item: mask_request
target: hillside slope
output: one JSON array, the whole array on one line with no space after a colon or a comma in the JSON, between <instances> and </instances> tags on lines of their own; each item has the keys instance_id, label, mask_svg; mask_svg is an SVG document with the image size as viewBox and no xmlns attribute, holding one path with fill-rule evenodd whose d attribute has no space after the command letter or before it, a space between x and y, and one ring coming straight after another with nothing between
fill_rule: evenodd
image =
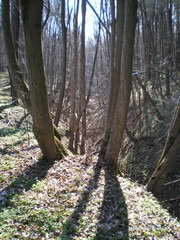
<instances>
[{"instance_id":1,"label":"hillside slope","mask_svg":"<svg viewBox=\"0 0 180 240\"><path fill-rule=\"evenodd\" d=\"M40 151L31 131L28 119L24 121L21 127L17 128L17 125L24 114L24 110L18 106L10 106L2 110L2 106L7 106L10 102L8 86L4 78L1 82L0 103L0 185L0 239L4 240L9 239L33 239L92 240L119 240L117 239L142 240L154 239L161 240L175 240L180 239L180 223L176 218L172 217L152 195L145 190L144 186L133 182L127 178L117 177L101 168L97 158L95 156L86 163L86 156L69 156L59 161L53 162L45 162L40 157Z\"/></svg>"}]
</instances>

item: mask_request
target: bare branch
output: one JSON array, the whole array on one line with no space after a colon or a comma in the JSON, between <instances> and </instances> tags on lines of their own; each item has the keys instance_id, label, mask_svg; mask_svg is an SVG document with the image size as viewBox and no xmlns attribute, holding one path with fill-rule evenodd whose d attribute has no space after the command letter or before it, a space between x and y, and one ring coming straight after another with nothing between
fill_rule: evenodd
<instances>
[{"instance_id":1,"label":"bare branch","mask_svg":"<svg viewBox=\"0 0 180 240\"><path fill-rule=\"evenodd\" d=\"M100 17L94 8L88 0L86 0L87 3L94 13L103 27L104 27L108 34L110 35L110 31L109 30L101 19Z\"/></svg>"}]
</instances>

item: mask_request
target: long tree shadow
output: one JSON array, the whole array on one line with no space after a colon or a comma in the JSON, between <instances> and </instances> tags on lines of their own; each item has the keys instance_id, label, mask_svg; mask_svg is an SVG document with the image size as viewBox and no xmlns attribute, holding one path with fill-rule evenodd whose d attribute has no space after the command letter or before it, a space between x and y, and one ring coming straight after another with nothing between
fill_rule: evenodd
<instances>
[{"instance_id":1,"label":"long tree shadow","mask_svg":"<svg viewBox=\"0 0 180 240\"><path fill-rule=\"evenodd\" d=\"M27 138L22 138L22 139L10 144L6 144L5 146L1 147L0 148L0 155L4 155L8 154L9 155L13 155L17 153L18 153L19 150L15 149L15 147L23 143L26 139ZM1 128L0 131L0 137L10 136L6 134L5 136L5 134L3 135L1 131ZM30 147L26 149L22 149L22 151L25 151L31 149ZM12 133L9 134L12 135ZM16 131L15 132L16 134Z\"/></svg>"},{"instance_id":2,"label":"long tree shadow","mask_svg":"<svg viewBox=\"0 0 180 240\"><path fill-rule=\"evenodd\" d=\"M0 146L0 154L3 155L7 155L5 154L12 155L13 155L17 153L18 151L17 150L13 150L12 147L13 145L13 147L17 146L22 143L22 140L18 140L18 141L13 144L14 145L10 144L6 145L6 147L1 148Z\"/></svg>"},{"instance_id":3,"label":"long tree shadow","mask_svg":"<svg viewBox=\"0 0 180 240\"><path fill-rule=\"evenodd\" d=\"M105 180L104 193L104 197L99 217L99 222L97 228L96 237L92 239L101 240L108 239L106 240L114 239L118 240L119 239L128 240L128 215L124 197L118 180L115 174L110 170L105 169ZM80 196L74 211L63 226L63 231L60 237L60 239L74 239L77 232L81 217L86 210L87 204L93 191L98 187L98 183L101 171L103 167L103 161L100 156L95 167L93 176L90 180L85 191Z\"/></svg>"},{"instance_id":4,"label":"long tree shadow","mask_svg":"<svg viewBox=\"0 0 180 240\"><path fill-rule=\"evenodd\" d=\"M76 234L79 224L80 224L79 221L82 215L85 211L91 195L94 190L97 189L98 185L98 183L102 167L102 160L103 159L99 158L94 169L94 173L93 177L89 180L88 184L84 192L80 196L74 211L71 215L66 222L63 227L63 231L60 237L60 239L66 239L67 235L68 237L68 239L73 239L73 238Z\"/></svg>"},{"instance_id":5,"label":"long tree shadow","mask_svg":"<svg viewBox=\"0 0 180 240\"><path fill-rule=\"evenodd\" d=\"M0 137L4 137L13 135L18 133L22 131L23 129L24 131L23 135L24 133L25 135L25 129L10 128L6 128L8 127L4 128L1 128L0 131Z\"/></svg>"},{"instance_id":6,"label":"long tree shadow","mask_svg":"<svg viewBox=\"0 0 180 240\"><path fill-rule=\"evenodd\" d=\"M5 77L4 80L2 81L2 78L0 82L0 89L1 91L4 91L4 88L6 88L10 86L10 83L9 84L8 77ZM1 77L1 76L0 76ZM6 89L5 89L6 90Z\"/></svg>"},{"instance_id":7,"label":"long tree shadow","mask_svg":"<svg viewBox=\"0 0 180 240\"><path fill-rule=\"evenodd\" d=\"M1 113L6 109L11 108L16 106L18 105L14 102L16 101L14 101L10 103L2 106L0 106L0 113ZM1 94L2 96L2 93Z\"/></svg>"},{"instance_id":8,"label":"long tree shadow","mask_svg":"<svg viewBox=\"0 0 180 240\"><path fill-rule=\"evenodd\" d=\"M121 239L125 240L129 239L128 236L128 215L127 208L123 194L118 180L115 174L112 170L113 169L105 169L105 180L104 193L103 202L101 207L101 211L99 217L99 221L97 227L96 235L95 239L98 240L106 240L117 239L115 240Z\"/></svg>"},{"instance_id":9,"label":"long tree shadow","mask_svg":"<svg viewBox=\"0 0 180 240\"><path fill-rule=\"evenodd\" d=\"M15 182L14 180L11 184L4 188L0 190L0 211L3 211L3 209L8 207L11 206L11 200L15 195L19 195L26 191L30 190L33 184L34 184L38 181L46 177L48 170L52 167L54 163L53 161L49 161L45 159L41 158L40 160L36 162L31 166L27 167L23 173L16 177Z\"/></svg>"}]
</instances>

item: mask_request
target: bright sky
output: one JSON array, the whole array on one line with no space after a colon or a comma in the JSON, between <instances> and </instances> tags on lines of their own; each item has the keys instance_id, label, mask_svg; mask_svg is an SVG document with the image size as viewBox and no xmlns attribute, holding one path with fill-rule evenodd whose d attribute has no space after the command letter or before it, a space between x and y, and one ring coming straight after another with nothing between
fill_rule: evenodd
<instances>
[{"instance_id":1,"label":"bright sky","mask_svg":"<svg viewBox=\"0 0 180 240\"><path fill-rule=\"evenodd\" d=\"M92 10L88 4L87 3L86 19L86 39L87 39L91 37L92 37L94 30L95 29L97 28L97 18ZM98 14L99 16L100 8L100 1L102 0L89 0L89 1L94 8Z\"/></svg>"}]
</instances>

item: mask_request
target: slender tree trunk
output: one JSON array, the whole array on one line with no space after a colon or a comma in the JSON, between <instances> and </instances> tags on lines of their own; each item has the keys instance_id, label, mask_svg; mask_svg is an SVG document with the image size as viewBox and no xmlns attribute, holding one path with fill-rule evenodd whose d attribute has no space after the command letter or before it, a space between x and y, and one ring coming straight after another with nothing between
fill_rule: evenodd
<instances>
[{"instance_id":1,"label":"slender tree trunk","mask_svg":"<svg viewBox=\"0 0 180 240\"><path fill-rule=\"evenodd\" d=\"M82 18L81 37L81 41L80 60L80 115L82 111L82 117L81 136L80 154L85 154L85 149L86 131L86 78L85 74L86 64L85 45L85 29L86 11L86 0L82 0Z\"/></svg>"},{"instance_id":2,"label":"slender tree trunk","mask_svg":"<svg viewBox=\"0 0 180 240\"><path fill-rule=\"evenodd\" d=\"M166 69L166 79L165 77L166 85L166 96L169 97L171 96L171 81L170 81L173 65L173 36L172 19L172 2L168 0L167 1L165 4L166 13L165 17L166 33L166 44L165 49L167 61L167 65L165 71Z\"/></svg>"},{"instance_id":3,"label":"slender tree trunk","mask_svg":"<svg viewBox=\"0 0 180 240\"><path fill-rule=\"evenodd\" d=\"M58 103L57 106L56 114L54 122L57 127L60 119L60 116L62 111L62 107L64 96L66 80L66 74L67 56L67 28L65 22L65 0L62 0L61 3L61 18L62 36L62 71L62 75L61 84Z\"/></svg>"},{"instance_id":4,"label":"slender tree trunk","mask_svg":"<svg viewBox=\"0 0 180 240\"><path fill-rule=\"evenodd\" d=\"M19 58L18 56L20 54L18 53L19 47L19 34L20 24L19 7L19 0L13 0L15 1L11 1L11 23L12 35L14 46L15 54L17 62ZM16 89L13 83L13 81L11 75L12 74L9 74L10 78L11 88L11 95L12 99L14 102L14 104L17 104L17 94Z\"/></svg>"},{"instance_id":5,"label":"slender tree trunk","mask_svg":"<svg viewBox=\"0 0 180 240\"><path fill-rule=\"evenodd\" d=\"M75 137L76 129L80 129L75 125L77 124L76 117L76 96L77 86L78 70L77 66L78 60L78 18L79 4L79 0L77 2L77 3L74 16L74 23L73 36L74 40L73 51L73 74L70 88L71 100L70 98L71 105L70 124L69 128L70 132L69 144L69 148L73 153L75 148L74 149Z\"/></svg>"}]
</instances>

